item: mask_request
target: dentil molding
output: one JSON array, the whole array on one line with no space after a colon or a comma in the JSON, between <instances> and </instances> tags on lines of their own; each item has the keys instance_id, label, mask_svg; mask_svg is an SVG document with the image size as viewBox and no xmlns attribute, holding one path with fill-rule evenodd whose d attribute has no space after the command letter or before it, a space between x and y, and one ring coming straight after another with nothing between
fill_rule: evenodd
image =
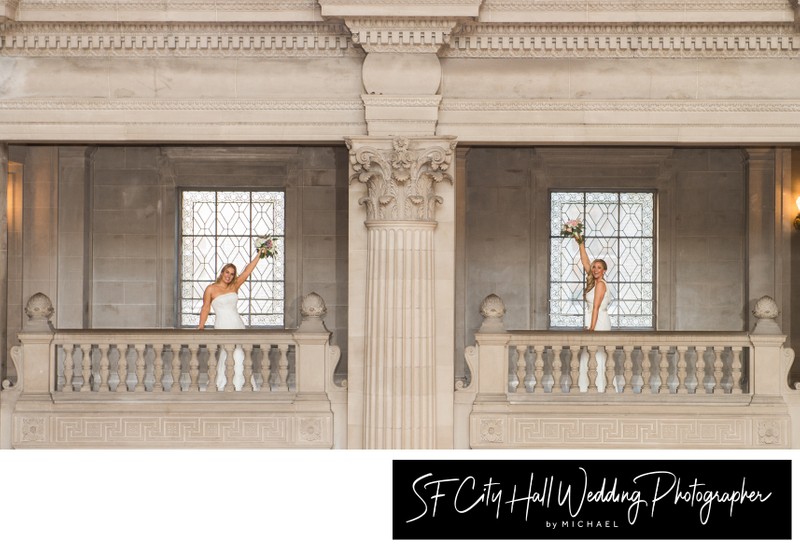
<instances>
[{"instance_id":1,"label":"dentil molding","mask_svg":"<svg viewBox=\"0 0 800 548\"><path fill-rule=\"evenodd\" d=\"M314 23L82 23L6 23L0 26L0 56L70 56L141 57L181 56L296 57L363 55L361 51L389 53L435 53L444 58L763 58L796 57L800 51L800 34L792 23L646 24L536 24L462 23L455 19L419 18L387 19L355 17L342 22Z\"/></svg>"},{"instance_id":2,"label":"dentil molding","mask_svg":"<svg viewBox=\"0 0 800 548\"><path fill-rule=\"evenodd\" d=\"M457 21L453 19L395 19L349 18L344 21L352 33L352 42L361 45L366 52L415 53L437 53L442 46L450 42L451 34L457 25Z\"/></svg>"},{"instance_id":3,"label":"dentil molding","mask_svg":"<svg viewBox=\"0 0 800 548\"><path fill-rule=\"evenodd\" d=\"M352 47L345 27L339 23L264 24L152 23L11 23L4 26L0 35L0 55L7 56L236 56L278 56L285 57L308 56L339 56L359 53Z\"/></svg>"},{"instance_id":4,"label":"dentil molding","mask_svg":"<svg viewBox=\"0 0 800 548\"><path fill-rule=\"evenodd\" d=\"M753 57L795 57L800 49L800 36L792 23L787 23L647 24L611 23L595 24L481 24L469 23L463 25L452 37L447 47L440 52L440 57L461 58L485 57L490 58L516 57L551 58L620 58L665 57L698 58Z\"/></svg>"}]
</instances>

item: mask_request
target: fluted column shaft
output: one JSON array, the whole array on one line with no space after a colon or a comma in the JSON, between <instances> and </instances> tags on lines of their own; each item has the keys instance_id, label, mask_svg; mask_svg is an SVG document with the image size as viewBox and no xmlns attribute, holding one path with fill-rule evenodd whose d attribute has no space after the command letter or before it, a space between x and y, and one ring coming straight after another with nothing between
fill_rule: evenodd
<instances>
[{"instance_id":1,"label":"fluted column shaft","mask_svg":"<svg viewBox=\"0 0 800 548\"><path fill-rule=\"evenodd\" d=\"M456 142L450 138L426 138L412 139L396 137L355 139L346 141L350 149L351 185L366 185L355 188L361 195L357 204L366 207L366 220L356 232L365 230L363 273L364 277L363 296L355 296L353 314L363 309L363 363L353 363L348 373L356 386L351 386L351 394L360 409L360 417L351 417L351 424L358 423L360 447L381 449L434 448L442 441L437 438L437 426L442 420L438 415L446 405L444 391L452 392L452 386L443 385L443 365L437 357L436 301L437 223L434 219L436 208L444 202L436 192L436 184L452 185L452 160Z\"/></svg>"},{"instance_id":2,"label":"fluted column shaft","mask_svg":"<svg viewBox=\"0 0 800 548\"><path fill-rule=\"evenodd\" d=\"M365 447L370 448L432 448L435 443L434 309L433 304L433 222L375 222L367 222L368 232L367 326L365 382Z\"/></svg>"}]
</instances>

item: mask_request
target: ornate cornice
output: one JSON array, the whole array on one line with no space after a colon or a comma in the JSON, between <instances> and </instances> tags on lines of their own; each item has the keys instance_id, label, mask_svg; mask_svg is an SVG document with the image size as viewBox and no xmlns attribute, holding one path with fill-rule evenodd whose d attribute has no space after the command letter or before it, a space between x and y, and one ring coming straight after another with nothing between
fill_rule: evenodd
<instances>
[{"instance_id":1,"label":"ornate cornice","mask_svg":"<svg viewBox=\"0 0 800 548\"><path fill-rule=\"evenodd\" d=\"M396 19L352 18L343 23L71 23L6 23L0 27L0 56L90 56L131 57L188 56L295 57L363 55L355 43L368 52L438 53L442 58L625 58L656 57L709 58L796 57L800 51L800 37L793 23L749 23L659 24L649 23L563 24L459 23L453 19Z\"/></svg>"},{"instance_id":2,"label":"ornate cornice","mask_svg":"<svg viewBox=\"0 0 800 548\"><path fill-rule=\"evenodd\" d=\"M347 26L352 32L352 41L360 45L368 52L436 53L444 44L449 43L451 34L457 23L454 19L389 19L361 18L349 18L345 20Z\"/></svg>"},{"instance_id":3,"label":"ornate cornice","mask_svg":"<svg viewBox=\"0 0 800 548\"><path fill-rule=\"evenodd\" d=\"M356 54L344 25L333 23L272 24L146 23L13 23L5 25L0 36L0 55L21 56L238 56L341 56L349 53Z\"/></svg>"},{"instance_id":4,"label":"ornate cornice","mask_svg":"<svg viewBox=\"0 0 800 548\"><path fill-rule=\"evenodd\" d=\"M365 144L363 140L346 139L346 143L350 152L351 183L359 182L367 185L368 195L358 201L367 207L367 221L418 221L433 222L436 205L442 203L442 198L435 193L435 184L443 182L453 183L453 156L457 142L452 138L434 138L439 144L433 144L431 139L416 140L403 137L396 137L390 140L381 139L376 146ZM389 142L392 148L385 148Z\"/></svg>"},{"instance_id":5,"label":"ornate cornice","mask_svg":"<svg viewBox=\"0 0 800 548\"><path fill-rule=\"evenodd\" d=\"M792 23L776 24L771 23L697 24L621 24L466 24L451 40L449 46L439 54L443 57L463 58L486 57L602 57L609 58L632 57L795 57L800 49L800 38Z\"/></svg>"}]
</instances>

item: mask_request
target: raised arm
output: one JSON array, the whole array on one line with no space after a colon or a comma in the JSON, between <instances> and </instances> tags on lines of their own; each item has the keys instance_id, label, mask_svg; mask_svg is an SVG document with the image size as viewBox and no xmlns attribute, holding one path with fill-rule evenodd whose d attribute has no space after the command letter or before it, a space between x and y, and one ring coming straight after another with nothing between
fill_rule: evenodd
<instances>
[{"instance_id":1,"label":"raised arm","mask_svg":"<svg viewBox=\"0 0 800 548\"><path fill-rule=\"evenodd\" d=\"M238 291L240 287L252 273L260 259L260 253L257 251L255 256L251 262L246 266L242 272L236 279L233 283L234 287L234 291Z\"/></svg>"},{"instance_id":2,"label":"raised arm","mask_svg":"<svg viewBox=\"0 0 800 548\"><path fill-rule=\"evenodd\" d=\"M203 331L209 314L212 299L211 294L211 286L209 285L204 292L203 300L203 304L201 308L198 329Z\"/></svg>"},{"instance_id":3,"label":"raised arm","mask_svg":"<svg viewBox=\"0 0 800 548\"><path fill-rule=\"evenodd\" d=\"M580 240L576 236L576 241L578 241L580 255L583 266L586 272L590 272L591 268L591 261L590 261L586 251L584 242Z\"/></svg>"}]
</instances>

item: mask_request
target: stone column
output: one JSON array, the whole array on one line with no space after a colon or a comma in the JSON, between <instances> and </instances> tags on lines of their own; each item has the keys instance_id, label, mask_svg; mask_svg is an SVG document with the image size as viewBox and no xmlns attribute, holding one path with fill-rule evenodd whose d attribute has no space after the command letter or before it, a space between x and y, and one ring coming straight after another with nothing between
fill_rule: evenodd
<instances>
[{"instance_id":1,"label":"stone column","mask_svg":"<svg viewBox=\"0 0 800 548\"><path fill-rule=\"evenodd\" d=\"M354 444L353 435L359 433L361 447L378 449L435 448L452 444L452 433L438 434L437 428L452 429L453 354L453 334L454 244L452 191L455 143L453 138L378 138L360 137L346 140L350 151L351 191L361 195L356 204L366 208L366 220L359 229L359 221L351 221L351 241L364 241L363 251L358 244L352 251L357 255L351 267L351 288L354 292L351 326L363 334L363 351L355 353L361 360L351 360L349 389L355 405L351 406L351 448ZM448 212L448 228L440 227L436 219L437 208L446 202L440 191L451 199L443 209ZM443 249L436 249L437 237L443 237ZM450 318L441 312L450 309ZM366 227L366 237L358 236Z\"/></svg>"},{"instance_id":2,"label":"stone column","mask_svg":"<svg viewBox=\"0 0 800 548\"><path fill-rule=\"evenodd\" d=\"M8 310L8 200L7 192L9 171L8 148L7 143L0 143L0 383L6 376L7 365L6 361L7 351L6 346L8 326L7 316Z\"/></svg>"}]
</instances>

